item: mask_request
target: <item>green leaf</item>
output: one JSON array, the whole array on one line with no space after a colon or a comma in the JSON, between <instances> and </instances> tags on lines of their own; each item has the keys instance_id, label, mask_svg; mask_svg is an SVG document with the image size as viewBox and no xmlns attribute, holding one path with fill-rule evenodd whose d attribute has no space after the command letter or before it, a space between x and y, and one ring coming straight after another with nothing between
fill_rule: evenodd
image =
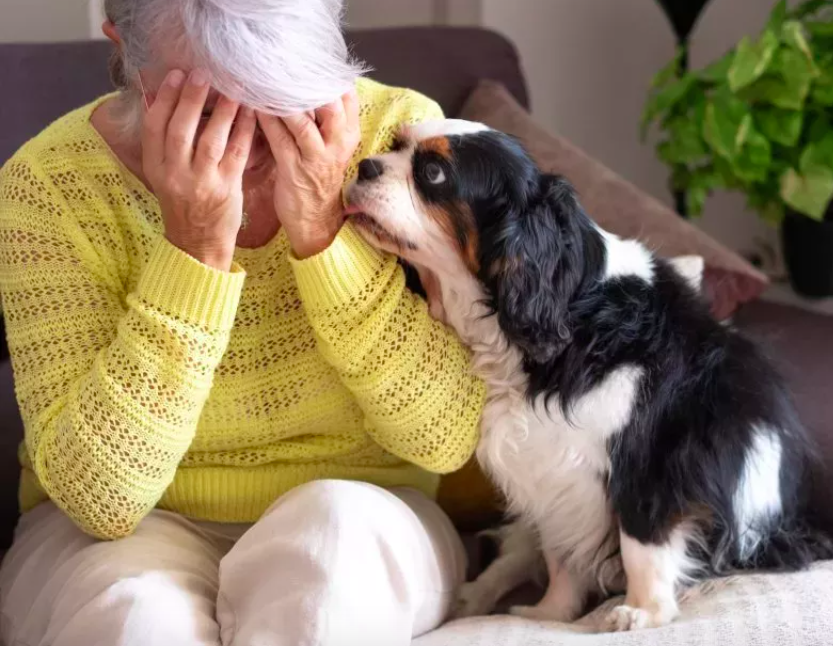
<instances>
[{"instance_id":1,"label":"green leaf","mask_svg":"<svg viewBox=\"0 0 833 646\"><path fill-rule=\"evenodd\" d=\"M787 4L786 0L780 0L773 9L770 16L767 27L777 31L784 23L787 19L788 15Z\"/></svg>"},{"instance_id":2,"label":"green leaf","mask_svg":"<svg viewBox=\"0 0 833 646\"><path fill-rule=\"evenodd\" d=\"M726 90L715 94L706 107L703 129L703 137L714 152L728 160L732 160L739 152L752 125L752 116L745 103Z\"/></svg>"},{"instance_id":3,"label":"green leaf","mask_svg":"<svg viewBox=\"0 0 833 646\"><path fill-rule=\"evenodd\" d=\"M783 220L785 216L786 208L781 200L774 200L767 203L764 208L759 211L764 221L774 226L779 225Z\"/></svg>"},{"instance_id":4,"label":"green leaf","mask_svg":"<svg viewBox=\"0 0 833 646\"><path fill-rule=\"evenodd\" d=\"M786 109L801 110L809 93L814 78L817 72L800 52L788 48L783 48L776 53L770 69L768 73L743 90L740 95L745 99L755 103L765 103Z\"/></svg>"},{"instance_id":5,"label":"green leaf","mask_svg":"<svg viewBox=\"0 0 833 646\"><path fill-rule=\"evenodd\" d=\"M780 178L781 196L785 203L797 211L820 221L824 218L825 213L833 195L833 169L822 166L815 166L803 170L801 174L794 169L787 170Z\"/></svg>"},{"instance_id":6,"label":"green leaf","mask_svg":"<svg viewBox=\"0 0 833 646\"><path fill-rule=\"evenodd\" d=\"M709 192L704 188L690 188L685 192L687 212L690 216L695 217L702 215L706 201L709 196Z\"/></svg>"},{"instance_id":7,"label":"green leaf","mask_svg":"<svg viewBox=\"0 0 833 646\"><path fill-rule=\"evenodd\" d=\"M666 85L671 81L681 75L682 67L682 61L685 54L685 49L680 47L672 60L658 72L654 76L651 83L651 89L657 89Z\"/></svg>"},{"instance_id":8,"label":"green leaf","mask_svg":"<svg viewBox=\"0 0 833 646\"><path fill-rule=\"evenodd\" d=\"M696 121L685 117L679 117L669 122L665 127L668 138L657 147L659 157L669 165L684 164L691 164L701 159L708 154L708 149L702 137Z\"/></svg>"},{"instance_id":9,"label":"green leaf","mask_svg":"<svg viewBox=\"0 0 833 646\"><path fill-rule=\"evenodd\" d=\"M772 61L779 44L778 38L772 30L766 30L757 42L753 43L748 37L744 37L737 45L734 59L728 72L729 87L735 92L751 84L765 73Z\"/></svg>"},{"instance_id":10,"label":"green leaf","mask_svg":"<svg viewBox=\"0 0 833 646\"><path fill-rule=\"evenodd\" d=\"M718 60L714 62L699 72L698 75L701 80L714 83L723 83L727 78L735 57L735 51L730 51Z\"/></svg>"},{"instance_id":11,"label":"green leaf","mask_svg":"<svg viewBox=\"0 0 833 646\"><path fill-rule=\"evenodd\" d=\"M822 21L824 22L808 22L804 23L805 27L812 37L823 39L833 38L833 22Z\"/></svg>"},{"instance_id":12,"label":"green leaf","mask_svg":"<svg viewBox=\"0 0 833 646\"><path fill-rule=\"evenodd\" d=\"M828 76L824 76L819 78L812 88L810 98L815 103L824 106L833 106L833 77Z\"/></svg>"},{"instance_id":13,"label":"green leaf","mask_svg":"<svg viewBox=\"0 0 833 646\"><path fill-rule=\"evenodd\" d=\"M787 146L794 146L798 141L801 135L804 119L804 113L800 111L766 107L756 110L754 114L755 122L765 137L774 142Z\"/></svg>"},{"instance_id":14,"label":"green leaf","mask_svg":"<svg viewBox=\"0 0 833 646\"><path fill-rule=\"evenodd\" d=\"M779 194L779 189L777 180L764 185L758 184L751 188L747 194L747 207L751 210L758 212L765 221L774 225L779 223L783 218L785 211L785 206Z\"/></svg>"},{"instance_id":15,"label":"green leaf","mask_svg":"<svg viewBox=\"0 0 833 646\"><path fill-rule=\"evenodd\" d=\"M772 157L771 146L767 138L750 126L745 142L739 153L732 162L732 166L739 178L747 183L762 182L766 180Z\"/></svg>"},{"instance_id":16,"label":"green leaf","mask_svg":"<svg viewBox=\"0 0 833 646\"><path fill-rule=\"evenodd\" d=\"M670 185L672 190L687 190L690 181L691 171L685 166L672 166L671 170Z\"/></svg>"},{"instance_id":17,"label":"green leaf","mask_svg":"<svg viewBox=\"0 0 833 646\"><path fill-rule=\"evenodd\" d=\"M772 71L785 77L789 77L796 76L809 81L815 78L819 74L819 70L816 68L811 56L809 60L804 53L792 48L783 48L777 51L777 55L773 58Z\"/></svg>"},{"instance_id":18,"label":"green leaf","mask_svg":"<svg viewBox=\"0 0 833 646\"><path fill-rule=\"evenodd\" d=\"M829 131L817 140L809 144L802 153L799 168L804 173L811 169L819 166L829 168L833 173L833 131Z\"/></svg>"},{"instance_id":19,"label":"green leaf","mask_svg":"<svg viewBox=\"0 0 833 646\"><path fill-rule=\"evenodd\" d=\"M688 213L693 216L701 215L707 198L716 189L721 188L725 188L725 184L719 172L713 166L704 166L695 170L688 175L686 189L686 194Z\"/></svg>"},{"instance_id":20,"label":"green leaf","mask_svg":"<svg viewBox=\"0 0 833 646\"><path fill-rule=\"evenodd\" d=\"M740 189L744 188L743 182L737 176L734 168L729 161L721 157L717 156L713 160L713 164L716 175L720 178L721 186L728 189Z\"/></svg>"},{"instance_id":21,"label":"green leaf","mask_svg":"<svg viewBox=\"0 0 833 646\"><path fill-rule=\"evenodd\" d=\"M674 81L652 95L649 100L644 111L642 119L641 128L642 138L644 139L647 134L647 128L659 115L667 112L680 102L687 94L691 88L695 85L697 80L695 76L691 75L687 75L681 79Z\"/></svg>"},{"instance_id":22,"label":"green leaf","mask_svg":"<svg viewBox=\"0 0 833 646\"><path fill-rule=\"evenodd\" d=\"M766 223L776 226L780 224L785 216L786 208L779 195L772 197L768 196L761 196L760 205L757 206L750 201L749 206L758 212Z\"/></svg>"},{"instance_id":23,"label":"green leaf","mask_svg":"<svg viewBox=\"0 0 833 646\"><path fill-rule=\"evenodd\" d=\"M810 124L807 130L807 141L810 143L816 143L821 141L827 136L829 132L833 131L833 125L828 117L823 114L811 116Z\"/></svg>"},{"instance_id":24,"label":"green leaf","mask_svg":"<svg viewBox=\"0 0 833 646\"><path fill-rule=\"evenodd\" d=\"M808 0L800 5L789 13L789 16L796 19L802 19L815 14L821 9L832 4L831 0Z\"/></svg>"},{"instance_id":25,"label":"green leaf","mask_svg":"<svg viewBox=\"0 0 833 646\"><path fill-rule=\"evenodd\" d=\"M801 23L797 21L790 21L785 23L782 29L782 40L804 56L812 65L813 59L813 55L804 33L804 29Z\"/></svg>"}]
</instances>

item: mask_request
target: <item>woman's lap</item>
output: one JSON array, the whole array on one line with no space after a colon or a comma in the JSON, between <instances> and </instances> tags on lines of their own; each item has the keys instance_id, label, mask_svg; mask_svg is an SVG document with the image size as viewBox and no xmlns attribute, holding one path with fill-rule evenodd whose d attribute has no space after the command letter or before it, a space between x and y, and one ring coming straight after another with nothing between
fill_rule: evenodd
<instances>
[{"instance_id":1,"label":"woman's lap","mask_svg":"<svg viewBox=\"0 0 833 646\"><path fill-rule=\"evenodd\" d=\"M304 643L347 646L359 637L366 646L408 644L410 637L435 627L447 613L465 566L461 543L439 508L416 492L405 490L392 494L369 484L329 481L306 484L283 497L235 543L227 534L160 510L145 519L131 537L106 544L87 537L50 503L42 505L22 517L14 544L0 570L0 631L8 646L99 644L134 646L164 643L239 646L266 634L275 645Z\"/></svg>"},{"instance_id":2,"label":"woman's lap","mask_svg":"<svg viewBox=\"0 0 833 646\"><path fill-rule=\"evenodd\" d=\"M98 542L84 534L51 503L44 503L22 517L15 541L0 570L0 634L6 646L49 644L124 644L124 632L135 625L145 632L147 644L171 643L217 645L219 641L219 628L214 618L214 603L218 588L218 569L222 551L190 522L173 514L156 510L143 521L132 536L113 542Z\"/></svg>"}]
</instances>

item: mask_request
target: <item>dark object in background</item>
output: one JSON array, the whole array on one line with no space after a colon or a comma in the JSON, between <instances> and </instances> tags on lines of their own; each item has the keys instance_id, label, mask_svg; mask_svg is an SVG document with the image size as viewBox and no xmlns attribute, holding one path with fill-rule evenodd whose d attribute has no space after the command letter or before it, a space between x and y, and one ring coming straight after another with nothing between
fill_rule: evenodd
<instances>
[{"instance_id":1,"label":"dark object in background","mask_svg":"<svg viewBox=\"0 0 833 646\"><path fill-rule=\"evenodd\" d=\"M676 36L678 47L681 51L679 72L680 76L689 70L689 59L688 55L689 39L698 19L709 0L657 0L667 17ZM687 214L686 192L678 190L674 192L675 208L684 218Z\"/></svg>"},{"instance_id":2,"label":"dark object in background","mask_svg":"<svg viewBox=\"0 0 833 646\"><path fill-rule=\"evenodd\" d=\"M687 44L690 35L704 7L708 4L709 0L657 0L667 16L677 37L678 41L681 45Z\"/></svg>"},{"instance_id":3,"label":"dark object in background","mask_svg":"<svg viewBox=\"0 0 833 646\"><path fill-rule=\"evenodd\" d=\"M787 211L781 229L785 262L787 266L791 284L794 290L801 295L812 298L820 298L833 296L833 206L831 204L823 221L818 221L799 213Z\"/></svg>"}]
</instances>

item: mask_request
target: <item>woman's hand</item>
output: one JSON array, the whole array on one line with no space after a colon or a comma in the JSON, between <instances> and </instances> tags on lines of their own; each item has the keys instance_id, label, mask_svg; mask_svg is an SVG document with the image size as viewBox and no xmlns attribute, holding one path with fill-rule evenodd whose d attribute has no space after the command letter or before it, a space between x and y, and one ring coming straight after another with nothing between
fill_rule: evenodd
<instances>
[{"instance_id":1,"label":"woman's hand","mask_svg":"<svg viewBox=\"0 0 833 646\"><path fill-rule=\"evenodd\" d=\"M360 140L358 101L355 91L351 91L340 99L316 111L316 119L306 114L282 118L258 113L258 119L276 160L275 205L276 212L296 257L304 259L325 250L333 241L343 222L343 207L341 194L345 172Z\"/></svg>"},{"instance_id":2,"label":"woman's hand","mask_svg":"<svg viewBox=\"0 0 833 646\"><path fill-rule=\"evenodd\" d=\"M251 148L256 125L254 112L225 97L220 97L204 130L195 143L209 89L205 72L193 71L187 79L183 71L175 70L169 73L145 116L142 139L143 157L143 170L161 206L166 238L173 244L204 264L227 272L230 268L243 211L242 176Z\"/></svg>"}]
</instances>

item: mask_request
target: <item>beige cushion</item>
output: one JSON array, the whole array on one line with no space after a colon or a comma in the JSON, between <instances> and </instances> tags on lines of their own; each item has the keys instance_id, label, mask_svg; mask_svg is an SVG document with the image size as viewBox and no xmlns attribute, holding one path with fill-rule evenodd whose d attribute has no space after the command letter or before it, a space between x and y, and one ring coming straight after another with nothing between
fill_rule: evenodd
<instances>
[{"instance_id":1,"label":"beige cushion","mask_svg":"<svg viewBox=\"0 0 833 646\"><path fill-rule=\"evenodd\" d=\"M587 211L602 227L620 236L640 239L662 256L669 258L693 255L701 256L704 262L704 291L711 301L714 314L719 318L729 317L740 304L754 299L765 289L768 279L740 256L725 247L680 217L674 212L562 138L549 132L535 122L502 85L491 81L482 81L469 97L460 117L481 122L519 138L543 170L565 176L574 184Z\"/></svg>"},{"instance_id":2,"label":"beige cushion","mask_svg":"<svg viewBox=\"0 0 833 646\"><path fill-rule=\"evenodd\" d=\"M413 646L664 646L679 644L690 646L820 646L833 643L833 612L830 601L833 597L833 562L824 562L804 572L780 575L770 574L749 574L711 581L691 591L681 604L681 616L667 627L617 634L593 634L594 628L609 609L623 599L611 600L576 625L536 622L504 616L458 620L414 641Z\"/></svg>"}]
</instances>

